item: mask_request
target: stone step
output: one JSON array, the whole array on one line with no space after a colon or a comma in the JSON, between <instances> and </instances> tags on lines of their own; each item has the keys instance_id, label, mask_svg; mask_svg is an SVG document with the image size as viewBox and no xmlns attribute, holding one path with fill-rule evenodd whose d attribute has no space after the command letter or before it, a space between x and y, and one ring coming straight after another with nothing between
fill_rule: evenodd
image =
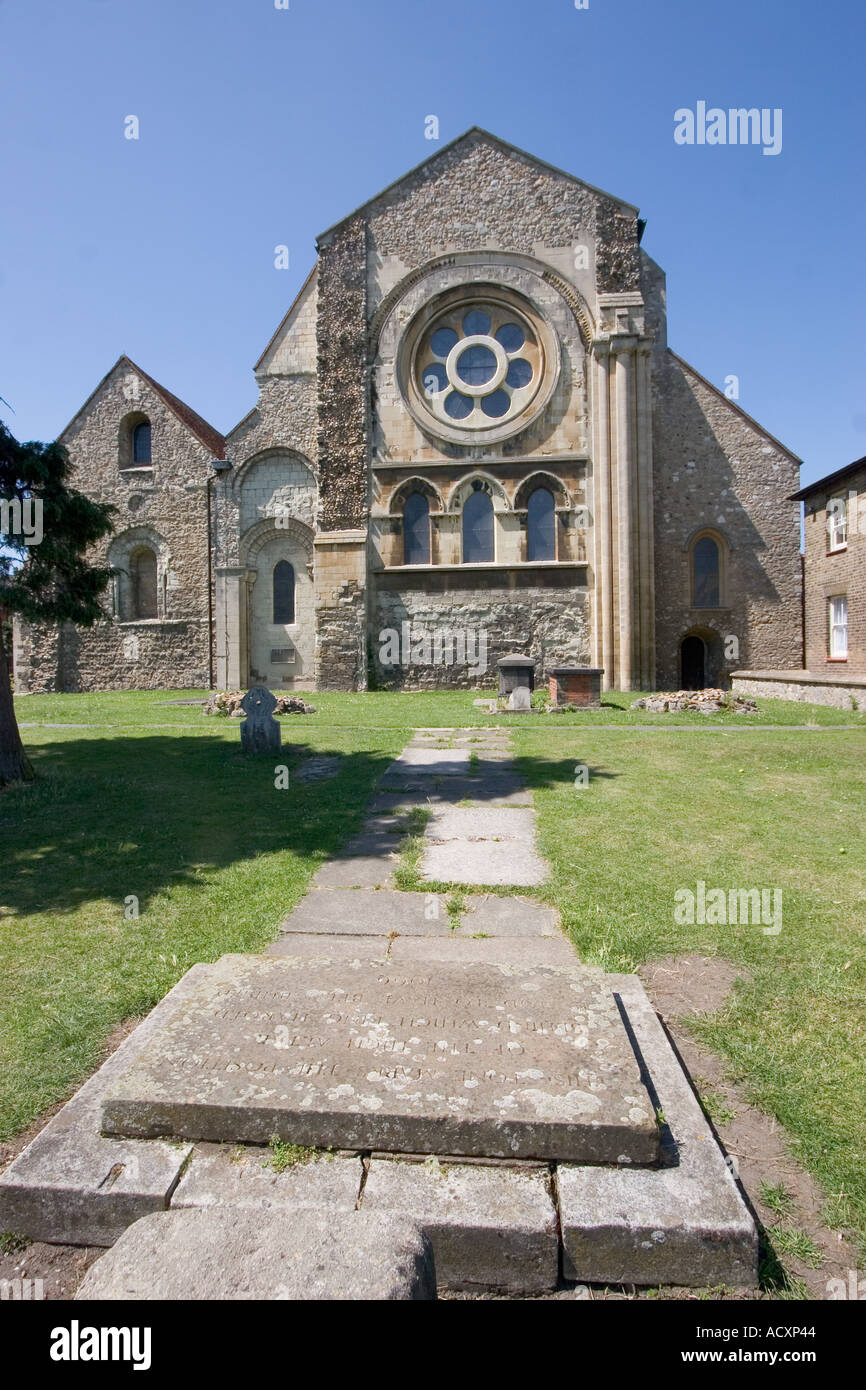
<instances>
[{"instance_id":1,"label":"stone step","mask_svg":"<svg viewBox=\"0 0 866 1390\"><path fill-rule=\"evenodd\" d=\"M611 977L611 981L650 1074L655 1101L664 1114L669 1134L664 1166L654 1170L561 1166L555 1172L563 1242L563 1267L566 1277L584 1282L646 1285L671 1284L694 1287L753 1286L758 1280L758 1235L756 1226L698 1101L643 988L633 976Z\"/></svg>"},{"instance_id":2,"label":"stone step","mask_svg":"<svg viewBox=\"0 0 866 1390\"><path fill-rule=\"evenodd\" d=\"M559 1277L559 1240L557 1214L551 1192L551 1177L546 1167L520 1169L433 1161L413 1162L373 1157L363 1189L362 1211L405 1216L417 1220L432 1243L439 1287L456 1290L477 1288L529 1295L555 1290Z\"/></svg>"},{"instance_id":3,"label":"stone step","mask_svg":"<svg viewBox=\"0 0 866 1390\"><path fill-rule=\"evenodd\" d=\"M295 957L226 956L205 972L189 1000L102 1098L102 1131L135 1138L166 1137L265 1144L274 1136L302 1146L544 1159L585 1163L653 1164L660 1151L655 1115L611 992L601 971L579 966L520 966L437 961L428 965Z\"/></svg>"},{"instance_id":4,"label":"stone step","mask_svg":"<svg viewBox=\"0 0 866 1390\"><path fill-rule=\"evenodd\" d=\"M291 1213L232 1206L175 1210L140 1219L89 1270L77 1294L77 1300L128 1300L225 1301L253 1300L308 1301L428 1300L437 1298L433 1248L416 1222L403 1216L355 1211L339 1216L331 1210L300 1209Z\"/></svg>"}]
</instances>

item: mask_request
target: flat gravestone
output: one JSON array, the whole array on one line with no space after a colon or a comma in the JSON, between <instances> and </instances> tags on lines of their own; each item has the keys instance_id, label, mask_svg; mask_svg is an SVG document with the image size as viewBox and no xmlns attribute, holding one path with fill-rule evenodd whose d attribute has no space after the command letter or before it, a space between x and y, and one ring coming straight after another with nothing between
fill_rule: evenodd
<instances>
[{"instance_id":1,"label":"flat gravestone","mask_svg":"<svg viewBox=\"0 0 866 1390\"><path fill-rule=\"evenodd\" d=\"M294 774L294 781L306 784L335 777L339 772L341 759L339 755L319 755L307 759L297 770Z\"/></svg>"},{"instance_id":2,"label":"flat gravestone","mask_svg":"<svg viewBox=\"0 0 866 1390\"><path fill-rule=\"evenodd\" d=\"M103 1099L103 1131L138 1138L161 1135L227 1142L267 1143L274 1135L301 1146L597 1163L651 1164L659 1154L655 1115L604 972L579 965L535 967L499 964L407 963L304 957L225 956L204 974L188 1002L167 1023Z\"/></svg>"},{"instance_id":3,"label":"flat gravestone","mask_svg":"<svg viewBox=\"0 0 866 1390\"><path fill-rule=\"evenodd\" d=\"M251 688L244 696L241 702L241 708L247 716L241 725L241 743L243 751L247 753L262 753L279 752L281 745L281 731L279 723L272 716L277 704L276 697L265 687L257 686Z\"/></svg>"}]
</instances>

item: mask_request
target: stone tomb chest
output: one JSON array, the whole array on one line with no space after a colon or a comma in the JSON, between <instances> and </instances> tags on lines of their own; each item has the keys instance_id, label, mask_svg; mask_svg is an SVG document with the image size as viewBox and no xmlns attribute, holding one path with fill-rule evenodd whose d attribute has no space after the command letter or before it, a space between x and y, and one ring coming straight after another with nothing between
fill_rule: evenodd
<instances>
[{"instance_id":1,"label":"stone tomb chest","mask_svg":"<svg viewBox=\"0 0 866 1390\"><path fill-rule=\"evenodd\" d=\"M520 687L526 688L531 692L535 686L535 673L536 661L528 656L517 653L510 653L497 662L499 674L499 692L500 698L509 695L516 689Z\"/></svg>"}]
</instances>

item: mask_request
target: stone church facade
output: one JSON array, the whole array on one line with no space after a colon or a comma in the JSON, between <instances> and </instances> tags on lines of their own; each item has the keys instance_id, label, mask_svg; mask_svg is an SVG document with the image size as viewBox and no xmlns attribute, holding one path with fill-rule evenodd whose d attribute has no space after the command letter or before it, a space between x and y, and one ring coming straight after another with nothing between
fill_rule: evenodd
<instances>
[{"instance_id":1,"label":"stone church facade","mask_svg":"<svg viewBox=\"0 0 866 1390\"><path fill-rule=\"evenodd\" d=\"M319 237L317 263L255 367L259 401L225 438L127 358L121 357L61 436L72 456L78 488L117 507L114 535L98 555L114 572L105 620L91 630L17 628L14 663L18 690L239 687L363 689L490 685L498 656L525 651L544 668L566 664L604 668L604 688L647 689L721 683L736 667L795 668L801 665L798 459L667 346L665 275L642 249L639 210L474 128Z\"/></svg>"}]
</instances>

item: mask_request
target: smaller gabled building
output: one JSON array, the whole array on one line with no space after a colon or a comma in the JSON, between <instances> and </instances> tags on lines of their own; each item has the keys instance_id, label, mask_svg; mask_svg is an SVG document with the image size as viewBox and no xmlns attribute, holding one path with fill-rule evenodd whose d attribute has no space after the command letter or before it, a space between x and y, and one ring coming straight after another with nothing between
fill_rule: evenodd
<instances>
[{"instance_id":1,"label":"smaller gabled building","mask_svg":"<svg viewBox=\"0 0 866 1390\"><path fill-rule=\"evenodd\" d=\"M804 503L804 642L806 667L811 671L832 676L866 676L866 456L794 493L794 499Z\"/></svg>"},{"instance_id":2,"label":"smaller gabled building","mask_svg":"<svg viewBox=\"0 0 866 1390\"><path fill-rule=\"evenodd\" d=\"M803 503L803 669L797 672L762 670L736 672L733 687L740 692L800 700L843 708L866 708L866 456L798 490L789 500Z\"/></svg>"}]
</instances>

